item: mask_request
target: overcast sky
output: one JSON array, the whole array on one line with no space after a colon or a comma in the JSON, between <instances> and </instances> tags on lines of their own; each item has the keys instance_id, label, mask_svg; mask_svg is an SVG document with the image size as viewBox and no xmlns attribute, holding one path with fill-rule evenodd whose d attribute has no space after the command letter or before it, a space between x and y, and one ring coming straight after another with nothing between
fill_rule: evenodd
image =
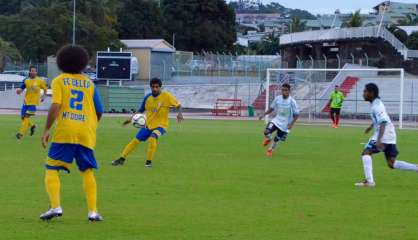
<instances>
[{"instance_id":1,"label":"overcast sky","mask_svg":"<svg viewBox=\"0 0 418 240\"><path fill-rule=\"evenodd\" d=\"M337 9L344 13L347 12L351 12L356 10L361 9L363 13L371 12L373 7L384 1L382 0L262 0L263 3L277 2L286 7L291 8L298 8L308 10L312 13L316 14L333 13ZM418 0L397 0L396 2L413 3L417 3L418 5Z\"/></svg>"}]
</instances>

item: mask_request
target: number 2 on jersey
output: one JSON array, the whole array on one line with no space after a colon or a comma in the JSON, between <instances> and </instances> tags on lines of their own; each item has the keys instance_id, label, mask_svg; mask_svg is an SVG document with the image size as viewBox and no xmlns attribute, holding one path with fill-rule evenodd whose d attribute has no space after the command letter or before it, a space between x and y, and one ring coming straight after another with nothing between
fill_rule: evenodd
<instances>
[{"instance_id":1,"label":"number 2 on jersey","mask_svg":"<svg viewBox=\"0 0 418 240\"><path fill-rule=\"evenodd\" d=\"M84 93L81 91L75 90L71 90L72 98L70 100L70 108L76 110L81 111L83 107L83 106L82 102L84 97Z\"/></svg>"}]
</instances>

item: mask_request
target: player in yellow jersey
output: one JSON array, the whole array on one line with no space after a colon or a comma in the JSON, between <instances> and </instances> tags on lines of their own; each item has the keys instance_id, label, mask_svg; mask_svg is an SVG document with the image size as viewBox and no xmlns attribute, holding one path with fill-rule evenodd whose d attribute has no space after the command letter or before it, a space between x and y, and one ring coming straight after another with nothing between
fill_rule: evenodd
<instances>
[{"instance_id":1,"label":"player in yellow jersey","mask_svg":"<svg viewBox=\"0 0 418 240\"><path fill-rule=\"evenodd\" d=\"M46 163L45 183L50 202L50 209L39 217L43 220L49 220L56 217L62 216L63 212L60 201L60 184L59 171L63 170L68 172L74 158L81 173L83 180L83 185L86 196L88 209L88 220L93 221L100 221L104 219L98 214L96 205L97 193L96 181L93 172L97 167L94 151L96 144L96 129L103 112L103 109L97 89L92 81L86 76L81 74L90 60L85 49L81 47L68 45L59 50L57 57L57 64L59 68L63 73L57 77L52 82L52 103L48 113L48 117L42 139L42 144L46 149L50 136L50 129L56 121L54 133L53 132Z\"/></svg>"},{"instance_id":2,"label":"player in yellow jersey","mask_svg":"<svg viewBox=\"0 0 418 240\"><path fill-rule=\"evenodd\" d=\"M177 121L182 122L183 118L180 104L172 94L166 91L161 91L162 84L161 80L157 78L154 78L150 81L151 93L145 96L138 112L146 114L147 123L145 128L141 128L137 134L125 148L117 160L112 161L112 165L116 166L119 165L123 165L127 157L136 147L139 143L147 141L149 142L145 166L149 168L152 167L152 163L157 147L158 140L167 130L169 123L168 117L170 108L177 108L178 110ZM126 125L130 123L132 119L128 119L122 125Z\"/></svg>"},{"instance_id":3,"label":"player in yellow jersey","mask_svg":"<svg viewBox=\"0 0 418 240\"><path fill-rule=\"evenodd\" d=\"M17 90L16 88L16 92L19 96L26 88L26 90L24 98L24 102L21 111L21 116L22 122L19 131L16 135L16 139L21 139L26 133L29 128L30 130L30 135L33 136L35 132L36 125L31 122L30 117L36 114L36 108L43 100L43 96L45 96L47 89L47 85L45 81L41 78L37 76L37 67L31 66L29 70L29 77L24 80L21 85ZM41 96L41 89L44 90L44 94L45 95Z\"/></svg>"}]
</instances>

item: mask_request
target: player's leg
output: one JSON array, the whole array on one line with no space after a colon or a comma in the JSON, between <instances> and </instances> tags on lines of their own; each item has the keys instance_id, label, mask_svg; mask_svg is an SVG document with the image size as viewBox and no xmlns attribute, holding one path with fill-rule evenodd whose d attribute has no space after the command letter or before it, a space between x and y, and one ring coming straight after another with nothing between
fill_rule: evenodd
<instances>
[{"instance_id":1,"label":"player's leg","mask_svg":"<svg viewBox=\"0 0 418 240\"><path fill-rule=\"evenodd\" d=\"M356 183L355 186L362 187L374 187L375 183L373 175L373 165L372 154L380 152L375 145L375 141L370 140L368 144L366 146L362 153L361 159L363 164L364 175L365 177L364 181Z\"/></svg>"},{"instance_id":2,"label":"player's leg","mask_svg":"<svg viewBox=\"0 0 418 240\"><path fill-rule=\"evenodd\" d=\"M149 144L147 154L147 158L145 166L148 167L152 167L152 162L154 158L157 148L158 144L158 140L165 132L165 130L161 128L158 128L153 130L151 135L148 141L149 141Z\"/></svg>"},{"instance_id":3,"label":"player's leg","mask_svg":"<svg viewBox=\"0 0 418 240\"><path fill-rule=\"evenodd\" d=\"M387 144L385 150L385 156L387 161L388 167L392 169L396 169L408 171L413 171L418 172L418 166L415 164L399 160L396 160L397 154L398 156L398 151L395 144Z\"/></svg>"},{"instance_id":4,"label":"player's leg","mask_svg":"<svg viewBox=\"0 0 418 240\"><path fill-rule=\"evenodd\" d=\"M74 148L68 147L67 144L60 144L52 143L48 153L48 158L45 167L46 167L45 178L45 188L49 198L50 204L50 209L39 217L43 220L49 220L53 218L62 216L63 212L60 201L60 185L59 171L64 170L68 172L71 164L74 153Z\"/></svg>"},{"instance_id":5,"label":"player's leg","mask_svg":"<svg viewBox=\"0 0 418 240\"><path fill-rule=\"evenodd\" d=\"M285 141L287 137L287 133L279 129L277 129L277 132L275 138L274 137L273 142L269 148L267 152L267 156L271 157L273 153L273 152L278 146L281 141Z\"/></svg>"},{"instance_id":6,"label":"player's leg","mask_svg":"<svg viewBox=\"0 0 418 240\"><path fill-rule=\"evenodd\" d=\"M277 129L277 127L271 122L269 122L266 127L264 131L264 134L265 138L263 142L263 146L266 146L270 144L273 138L273 134Z\"/></svg>"},{"instance_id":7,"label":"player's leg","mask_svg":"<svg viewBox=\"0 0 418 240\"><path fill-rule=\"evenodd\" d=\"M340 119L340 113L341 109L337 108L339 109L335 109L335 128L338 128L339 123Z\"/></svg>"},{"instance_id":8,"label":"player's leg","mask_svg":"<svg viewBox=\"0 0 418 240\"><path fill-rule=\"evenodd\" d=\"M332 126L334 129L335 125L334 110L334 109L335 108L331 108L330 111L330 117L332 121Z\"/></svg>"},{"instance_id":9,"label":"player's leg","mask_svg":"<svg viewBox=\"0 0 418 240\"><path fill-rule=\"evenodd\" d=\"M28 109L28 106L24 105L23 105L21 109L21 125L17 134L16 133L16 138L19 139L21 139L25 134L28 128L29 120L27 119L27 115L26 113Z\"/></svg>"},{"instance_id":10,"label":"player's leg","mask_svg":"<svg viewBox=\"0 0 418 240\"><path fill-rule=\"evenodd\" d=\"M111 162L113 166L123 165L125 161L129 154L133 152L140 143L145 141L149 138L152 133L153 132L146 128L141 128L138 132L135 138L130 141L125 147L122 152L119 158Z\"/></svg>"},{"instance_id":11,"label":"player's leg","mask_svg":"<svg viewBox=\"0 0 418 240\"><path fill-rule=\"evenodd\" d=\"M95 158L93 150L80 145L78 145L77 150L75 156L77 165L80 171L83 181L83 187L85 194L87 203L88 211L88 221L101 221L103 220L102 216L98 213L97 208L97 185L93 169L97 169L97 162Z\"/></svg>"},{"instance_id":12,"label":"player's leg","mask_svg":"<svg viewBox=\"0 0 418 240\"><path fill-rule=\"evenodd\" d=\"M17 135L16 136L17 139L21 139L26 133L29 128L30 130L30 135L33 136L36 127L32 122L30 119L31 116L35 115L36 111L36 106L32 105L24 105L22 108L21 112L21 116L22 120L21 126Z\"/></svg>"}]
</instances>

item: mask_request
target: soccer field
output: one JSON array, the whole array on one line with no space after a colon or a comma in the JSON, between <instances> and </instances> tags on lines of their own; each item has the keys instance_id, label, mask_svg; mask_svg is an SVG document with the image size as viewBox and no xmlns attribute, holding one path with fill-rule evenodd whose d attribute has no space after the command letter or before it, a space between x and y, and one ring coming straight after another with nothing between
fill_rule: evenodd
<instances>
[{"instance_id":1,"label":"soccer field","mask_svg":"<svg viewBox=\"0 0 418 240\"><path fill-rule=\"evenodd\" d=\"M38 216L49 208L43 182L43 165L47 152L40 146L40 135L45 119L37 116L38 131L34 137L25 137L23 141L17 141L14 136L21 122L17 116L0 116L1 158L0 176L0 239L121 239L125 240L170 239L264 239L418 239L418 174L388 169L382 155L374 157L374 169L377 186L373 189L356 189L353 184L364 177L359 154L368 138L361 128L344 128L336 129L297 125L285 144L280 145L273 158L265 158L265 149L261 146L264 124L260 121L227 121L187 120L181 125L172 121L168 133L162 137L152 169L144 169L146 144L134 152L123 167L111 167L110 162L118 157L121 150L137 132L133 127L124 128L120 126L122 118L105 118L99 128L96 155L101 168L96 173L99 191L98 205L105 222L89 223L81 180L77 168L73 166L71 174L61 173L64 217L50 222L41 222ZM400 131L398 145L401 159L418 163L417 131Z\"/></svg>"}]
</instances>

